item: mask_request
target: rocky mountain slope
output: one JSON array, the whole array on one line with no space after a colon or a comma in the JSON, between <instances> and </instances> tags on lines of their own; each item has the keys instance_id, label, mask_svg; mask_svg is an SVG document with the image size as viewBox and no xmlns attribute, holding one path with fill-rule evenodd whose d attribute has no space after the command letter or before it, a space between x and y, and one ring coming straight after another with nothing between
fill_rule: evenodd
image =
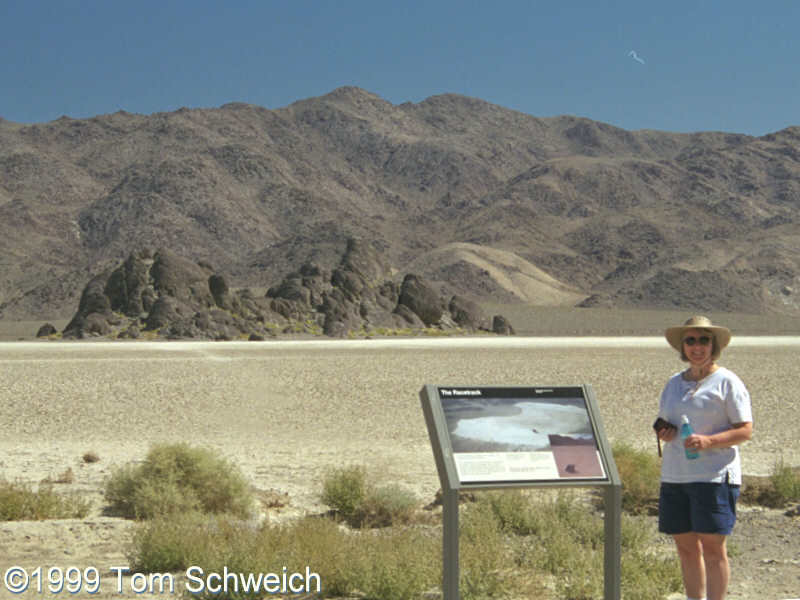
<instances>
[{"instance_id":1,"label":"rocky mountain slope","mask_svg":"<svg viewBox=\"0 0 800 600\"><path fill-rule=\"evenodd\" d=\"M796 313L800 308L800 126L758 138L718 132L687 134L626 130L576 117L535 118L475 99L454 95L436 96L416 104L393 105L362 89L344 88L276 110L241 104L146 115L119 113L80 120L66 118L28 126L0 120L0 319L70 318L87 281L102 270L116 268L132 251L163 247L224 274L230 287L271 287L308 261L330 271L336 267L351 236L367 240L397 271L398 282L410 271L435 282L443 295L458 294L473 300L755 312Z\"/></svg>"}]
</instances>

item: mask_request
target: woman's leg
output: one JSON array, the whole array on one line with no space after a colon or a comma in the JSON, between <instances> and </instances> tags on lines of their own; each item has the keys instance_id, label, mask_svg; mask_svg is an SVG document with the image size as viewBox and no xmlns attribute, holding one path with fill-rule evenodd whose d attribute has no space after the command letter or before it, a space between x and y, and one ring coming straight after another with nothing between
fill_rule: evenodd
<instances>
[{"instance_id":1,"label":"woman's leg","mask_svg":"<svg viewBox=\"0 0 800 600\"><path fill-rule=\"evenodd\" d=\"M703 554L703 559L705 564L708 600L725 600L730 577L730 567L727 554L726 543L727 536L716 534L698 534L699 539Z\"/></svg>"},{"instance_id":2,"label":"woman's leg","mask_svg":"<svg viewBox=\"0 0 800 600\"><path fill-rule=\"evenodd\" d=\"M699 534L691 532L672 536L675 541L683 575L685 591L688 597L699 599L706 597L706 569L702 547Z\"/></svg>"}]
</instances>

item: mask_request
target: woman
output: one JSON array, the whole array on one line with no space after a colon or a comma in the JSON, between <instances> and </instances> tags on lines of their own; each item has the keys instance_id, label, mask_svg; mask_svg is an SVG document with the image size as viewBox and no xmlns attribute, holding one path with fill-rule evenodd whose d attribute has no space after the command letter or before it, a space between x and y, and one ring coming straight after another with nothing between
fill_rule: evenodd
<instances>
[{"instance_id":1,"label":"woman","mask_svg":"<svg viewBox=\"0 0 800 600\"><path fill-rule=\"evenodd\" d=\"M749 393L740 379L731 371L716 364L721 352L730 342L731 332L724 327L714 326L706 317L692 317L683 326L667 328L665 338L689 366L669 379L661 395L659 417L673 425L658 430L659 438L666 442L663 454L659 506L659 531L673 536L680 560L687 600L723 600L726 596L730 573L725 541L733 529L737 500L741 483L741 467L737 444L752 438L752 418ZM687 416L695 433L682 441L680 431L683 414ZM686 449L696 454L696 459L688 459Z\"/></svg>"}]
</instances>

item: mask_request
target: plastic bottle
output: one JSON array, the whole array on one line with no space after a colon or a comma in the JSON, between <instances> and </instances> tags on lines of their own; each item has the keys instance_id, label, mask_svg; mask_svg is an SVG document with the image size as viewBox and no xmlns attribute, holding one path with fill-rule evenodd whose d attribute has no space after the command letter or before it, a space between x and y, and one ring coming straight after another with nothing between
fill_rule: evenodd
<instances>
[{"instance_id":1,"label":"plastic bottle","mask_svg":"<svg viewBox=\"0 0 800 600\"><path fill-rule=\"evenodd\" d=\"M686 439L694 433L694 431L686 415L682 415L682 423L680 432L681 434L681 439L685 441ZM687 459L697 459L699 455L699 450L696 448L688 448L684 447L685 453Z\"/></svg>"}]
</instances>

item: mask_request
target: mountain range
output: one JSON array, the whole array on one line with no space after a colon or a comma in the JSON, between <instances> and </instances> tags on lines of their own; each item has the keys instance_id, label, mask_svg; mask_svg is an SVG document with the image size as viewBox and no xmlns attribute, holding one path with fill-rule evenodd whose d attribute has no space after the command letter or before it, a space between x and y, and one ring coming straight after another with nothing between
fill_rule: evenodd
<instances>
[{"instance_id":1,"label":"mountain range","mask_svg":"<svg viewBox=\"0 0 800 600\"><path fill-rule=\"evenodd\" d=\"M279 110L237 103L211 109L188 109L144 115L121 112L85 119L62 118L43 124L20 124L0 119L0 320L66 319L74 312L86 281L143 248L167 248L223 273L232 287L266 289L308 261L333 269L350 237L366 240L395 267L398 279L411 272L435 282L443 294L458 294L478 302L491 302L795 314L800 308L800 126L759 137L723 132L674 133L649 130L629 131L574 115L539 118L452 93L398 106L360 88L339 88L324 96L301 100Z\"/></svg>"}]
</instances>

